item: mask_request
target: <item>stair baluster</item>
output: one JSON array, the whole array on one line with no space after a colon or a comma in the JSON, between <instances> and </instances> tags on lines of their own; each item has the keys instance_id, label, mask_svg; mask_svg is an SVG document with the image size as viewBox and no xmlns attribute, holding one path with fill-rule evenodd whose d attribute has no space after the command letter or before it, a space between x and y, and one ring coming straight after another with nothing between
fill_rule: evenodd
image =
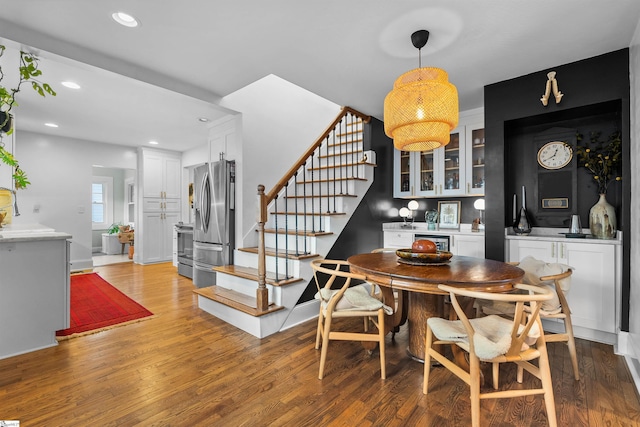
<instances>
[{"instance_id":1,"label":"stair baluster","mask_svg":"<svg viewBox=\"0 0 640 427\"><path fill-rule=\"evenodd\" d=\"M285 278L289 278L289 254L288 193L288 185L294 185L295 215L295 231L296 243L295 254L300 255L298 238L302 236L304 240L303 254L309 254L307 226L307 216L311 217L312 234L316 232L315 216L319 216L318 223L319 232L323 232L322 207L322 170L326 169L325 178L327 182L327 214L331 213L330 199L333 197L333 213L337 213L337 180L341 181L339 195L345 195L344 182L348 175L349 153L348 149L349 137L346 129L351 123L352 131L350 143L351 149L352 177L358 175L358 162L354 160L356 153L353 127L360 121L367 123L370 118L348 107L344 107L334 121L307 151L299 159L276 185L266 195L264 185L258 185L258 200L259 206L257 230L259 235L258 240L258 272L257 311L267 312L269 305L266 283L266 254L264 234L268 213L268 206L272 203L275 210L275 280L281 280L279 270L279 258L285 258ZM285 247L283 253L279 251L278 226L278 199L282 191L285 195L284 223ZM298 218L299 208L297 187L300 183L297 174L302 173L303 202L302 200L303 229L299 229ZM311 164L311 211L307 211L307 166L310 158ZM319 210L315 211L315 158L317 154L319 169L318 188ZM327 162L323 168L321 160L321 148L326 141ZM330 193L330 169L333 169L333 196ZM330 153L329 140L333 140ZM339 147L336 153L336 143ZM355 166L356 173L352 172ZM348 185L346 193L348 196Z\"/></svg>"},{"instance_id":2,"label":"stair baluster","mask_svg":"<svg viewBox=\"0 0 640 427\"><path fill-rule=\"evenodd\" d=\"M355 154L356 150L354 145L355 131L354 120L354 116L352 115L348 115L350 122L351 144L350 143L351 151L351 176L352 178L356 176L356 172L354 172L358 169L356 167Z\"/></svg>"},{"instance_id":3,"label":"stair baluster","mask_svg":"<svg viewBox=\"0 0 640 427\"><path fill-rule=\"evenodd\" d=\"M299 231L298 222L298 202L297 204L298 196L298 173L297 171L294 175L294 191L296 203L294 204L295 208L295 229L296 235L297 235ZM299 244L298 239L295 239L295 252L296 256L300 256L299 249ZM287 215L287 211L285 211L285 215Z\"/></svg>"},{"instance_id":4,"label":"stair baluster","mask_svg":"<svg viewBox=\"0 0 640 427\"><path fill-rule=\"evenodd\" d=\"M344 120L341 120L340 125L340 137L338 142L339 144L339 154L340 152L339 161L341 166L342 166L343 153L343 148L342 139L344 136L346 127L344 123ZM344 194L343 193L343 167L339 168L340 176L340 195ZM334 199L334 213L335 211L335 197Z\"/></svg>"},{"instance_id":5,"label":"stair baluster","mask_svg":"<svg viewBox=\"0 0 640 427\"><path fill-rule=\"evenodd\" d=\"M303 222L303 230L307 229L307 207L306 184L306 178L307 174L306 169L307 162L305 161L306 162L302 165L303 173L303 180L305 185L303 187L303 215L304 213ZM304 239L304 243L303 245L305 255L307 252L306 239ZM313 181L311 181L312 183L313 185Z\"/></svg>"},{"instance_id":6,"label":"stair baluster","mask_svg":"<svg viewBox=\"0 0 640 427\"><path fill-rule=\"evenodd\" d=\"M311 213L312 225L311 223L312 232L315 232L315 221L313 221L313 215L315 211L315 187L313 184L311 187ZM311 181L314 182L314 174L315 170L314 165L315 149L311 156ZM306 237L305 240L306 242Z\"/></svg>"},{"instance_id":7,"label":"stair baluster","mask_svg":"<svg viewBox=\"0 0 640 427\"><path fill-rule=\"evenodd\" d=\"M284 223L285 221L284 232L285 241L284 246L285 270L284 277L285 279L289 277L288 272L288 262L289 244L289 237L288 218L289 216L285 214ZM284 202L285 206L284 213L289 212L288 207L289 200L288 197L288 192L289 186L287 185L284 189L285 194L284 197ZM276 250L276 277L279 277L278 272L279 258L279 254ZM276 241L277 239L277 233L276 235ZM297 241L297 234L296 239Z\"/></svg>"},{"instance_id":8,"label":"stair baluster","mask_svg":"<svg viewBox=\"0 0 640 427\"><path fill-rule=\"evenodd\" d=\"M277 216L276 214L274 223L275 229L275 251L276 257L279 252L278 226L278 214ZM278 197L277 194L274 200L274 208L277 213L278 211ZM279 276L278 271L278 262L276 262L275 265L275 270L276 280Z\"/></svg>"},{"instance_id":9,"label":"stair baluster","mask_svg":"<svg viewBox=\"0 0 640 427\"><path fill-rule=\"evenodd\" d=\"M335 166L336 158L335 160L336 142L336 131L334 128L333 133L333 144L332 149L333 159L332 157L333 163L333 183L334 205L334 210L335 208L335 198L337 182L336 177L337 169ZM329 205L328 208L327 213L331 212ZM328 172L327 176L328 174L329 176L329 170Z\"/></svg>"}]
</instances>

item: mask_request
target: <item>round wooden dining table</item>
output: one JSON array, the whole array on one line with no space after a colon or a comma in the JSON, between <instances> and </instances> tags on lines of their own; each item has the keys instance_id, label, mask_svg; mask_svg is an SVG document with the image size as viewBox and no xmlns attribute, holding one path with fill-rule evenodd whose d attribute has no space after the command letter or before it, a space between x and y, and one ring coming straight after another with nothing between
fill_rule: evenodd
<instances>
[{"instance_id":1,"label":"round wooden dining table","mask_svg":"<svg viewBox=\"0 0 640 427\"><path fill-rule=\"evenodd\" d=\"M438 284L443 284L486 292L507 292L511 290L514 283L518 283L524 275L524 271L517 267L503 262L487 259L462 256L453 256L447 264L407 264L400 262L398 256L392 252L355 254L347 259L353 273L364 275L367 281L379 285L386 301L394 301L394 291L408 291L408 310L407 314L409 341L408 352L412 358L424 361L426 324L428 318L433 316L444 317L444 299L445 293L438 289ZM388 320L387 328L392 329L398 327L403 318L397 311Z\"/></svg>"}]
</instances>

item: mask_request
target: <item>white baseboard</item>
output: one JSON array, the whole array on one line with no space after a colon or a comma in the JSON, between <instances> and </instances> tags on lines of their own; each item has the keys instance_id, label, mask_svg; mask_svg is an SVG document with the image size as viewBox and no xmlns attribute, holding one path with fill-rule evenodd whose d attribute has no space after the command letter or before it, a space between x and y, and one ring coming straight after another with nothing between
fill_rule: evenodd
<instances>
[{"instance_id":1,"label":"white baseboard","mask_svg":"<svg viewBox=\"0 0 640 427\"><path fill-rule=\"evenodd\" d=\"M318 317L319 311L319 301L314 299L297 305L293 308L290 314L285 322L280 330L285 330Z\"/></svg>"},{"instance_id":2,"label":"white baseboard","mask_svg":"<svg viewBox=\"0 0 640 427\"><path fill-rule=\"evenodd\" d=\"M72 260L70 263L70 267L71 271L79 271L83 270L92 269L93 267L93 260L91 259L84 259L82 260Z\"/></svg>"},{"instance_id":3,"label":"white baseboard","mask_svg":"<svg viewBox=\"0 0 640 427\"><path fill-rule=\"evenodd\" d=\"M633 336L627 332L620 331L618 335L618 342L614 349L615 353L624 356L626 363L635 385L637 393L640 393L640 361L639 363L640 355L636 350L633 340Z\"/></svg>"}]
</instances>

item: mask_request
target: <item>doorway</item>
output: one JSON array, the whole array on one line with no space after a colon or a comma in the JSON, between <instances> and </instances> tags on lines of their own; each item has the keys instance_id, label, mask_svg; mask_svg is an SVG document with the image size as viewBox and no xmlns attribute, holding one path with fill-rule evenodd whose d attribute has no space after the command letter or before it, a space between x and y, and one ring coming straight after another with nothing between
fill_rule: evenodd
<instances>
[{"instance_id":1,"label":"doorway","mask_svg":"<svg viewBox=\"0 0 640 427\"><path fill-rule=\"evenodd\" d=\"M126 262L134 262L129 257L129 243L122 244L118 238L120 226L129 226L130 230L135 230L136 198L136 169L113 168L93 166L92 209L92 259L93 267Z\"/></svg>"}]
</instances>

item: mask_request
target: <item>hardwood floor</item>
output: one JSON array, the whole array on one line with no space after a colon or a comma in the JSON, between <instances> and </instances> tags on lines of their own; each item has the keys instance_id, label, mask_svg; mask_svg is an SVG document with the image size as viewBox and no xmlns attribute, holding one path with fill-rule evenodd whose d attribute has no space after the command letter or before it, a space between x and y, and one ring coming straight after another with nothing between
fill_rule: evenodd
<instances>
[{"instance_id":1,"label":"hardwood floor","mask_svg":"<svg viewBox=\"0 0 640 427\"><path fill-rule=\"evenodd\" d=\"M331 343L324 380L317 380L319 352L314 349L315 320L261 340L239 330L198 309L191 281L179 275L170 264L143 266L128 263L95 268L102 277L156 314L155 318L102 332L61 342L58 346L0 361L0 420L20 420L22 426L431 426L465 426L470 424L469 390L466 385L443 369L433 368L429 396L422 395L422 365L406 356L407 340L406 327L392 339L387 337L387 380L380 380L378 354L368 355L357 342ZM611 346L577 340L581 381L574 381L567 349L564 344L549 344L558 426L634 426L640 424L640 402L623 358L614 355ZM541 397L528 397L519 399L481 401L483 426L546 426L547 421ZM515 379L515 369L501 372L501 383L506 385Z\"/></svg>"}]
</instances>

